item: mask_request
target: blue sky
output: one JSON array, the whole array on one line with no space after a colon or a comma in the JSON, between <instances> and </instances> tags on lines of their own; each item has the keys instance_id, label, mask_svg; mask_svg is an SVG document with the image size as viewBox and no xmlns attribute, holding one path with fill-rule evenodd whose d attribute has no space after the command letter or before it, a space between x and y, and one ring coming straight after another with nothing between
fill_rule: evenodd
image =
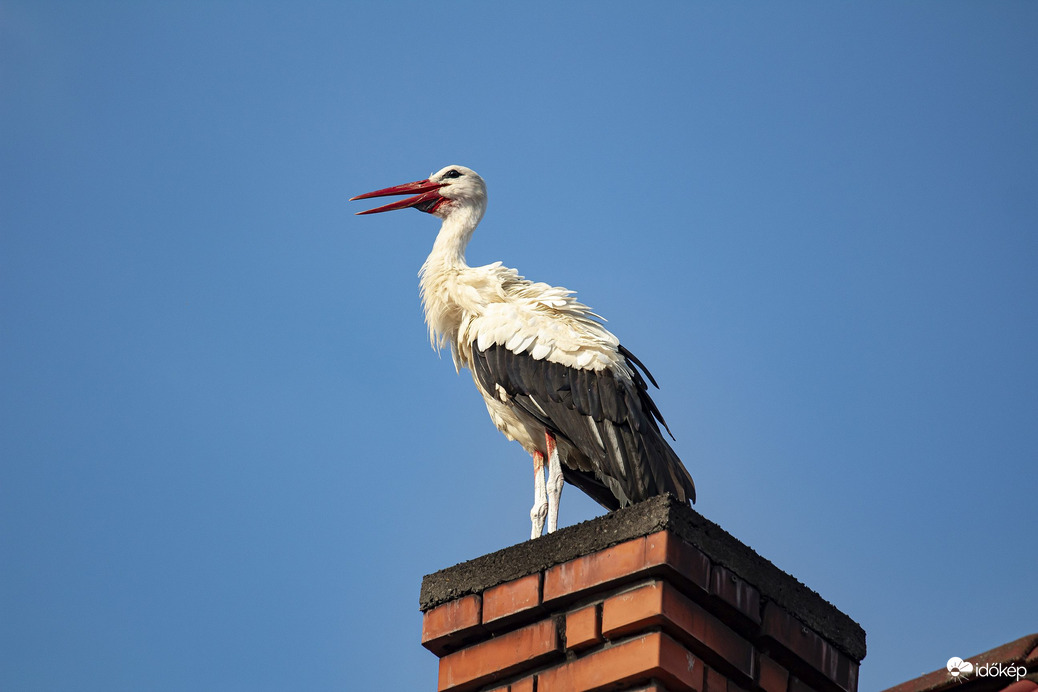
<instances>
[{"instance_id":1,"label":"blue sky","mask_svg":"<svg viewBox=\"0 0 1038 692\"><path fill-rule=\"evenodd\" d=\"M361 218L349 196L422 177L450 162L473 167L489 182L490 208L468 251L472 265L501 260L529 277L577 290L661 382L657 399L699 488L698 510L861 622L869 636L860 689L874 691L1038 630L1033 541L1038 424L1038 4L1021 2L813 3L486 3L27 2L0 0L0 666L3 690L413 690L435 685L436 657L419 647L421 575L526 539L532 494L530 459L495 431L469 378L428 348L415 278L438 222L413 210ZM600 514L572 486L563 493L563 525Z\"/></svg>"}]
</instances>

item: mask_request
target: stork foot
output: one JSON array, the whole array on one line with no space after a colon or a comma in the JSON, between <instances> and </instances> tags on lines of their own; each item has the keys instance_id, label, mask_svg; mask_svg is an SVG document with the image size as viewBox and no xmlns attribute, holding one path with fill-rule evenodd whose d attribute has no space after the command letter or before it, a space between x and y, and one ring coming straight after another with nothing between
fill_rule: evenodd
<instances>
[{"instance_id":1,"label":"stork foot","mask_svg":"<svg viewBox=\"0 0 1038 692\"><path fill-rule=\"evenodd\" d=\"M546 484L547 533L553 532L557 529L560 500L564 484L563 475L555 438L551 433L546 431L545 435L548 454L548 474Z\"/></svg>"},{"instance_id":2,"label":"stork foot","mask_svg":"<svg viewBox=\"0 0 1038 692\"><path fill-rule=\"evenodd\" d=\"M535 497L533 506L530 512L532 527L531 540L541 536L544 528L545 520L549 512L549 504L546 492L546 484L544 472L544 456L538 451L534 451L533 456L535 475Z\"/></svg>"}]
</instances>

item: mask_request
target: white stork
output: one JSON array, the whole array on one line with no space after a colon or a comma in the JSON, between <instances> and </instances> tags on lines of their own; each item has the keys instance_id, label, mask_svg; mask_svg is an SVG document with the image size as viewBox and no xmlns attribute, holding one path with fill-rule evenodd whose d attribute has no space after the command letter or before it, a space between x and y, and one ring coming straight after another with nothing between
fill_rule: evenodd
<instances>
[{"instance_id":1,"label":"white stork","mask_svg":"<svg viewBox=\"0 0 1038 692\"><path fill-rule=\"evenodd\" d=\"M495 425L508 439L517 441L534 459L535 499L531 514L533 539L541 535L546 517L548 533L557 529L558 508L564 480L574 484L610 511L669 491L683 502L695 501L694 481L661 432L659 423L669 431L636 366L657 386L649 371L567 289L529 281L499 262L479 267L468 267L463 253L487 206L485 181L469 168L452 164L424 179L356 196L352 200L407 194L414 196L357 214L370 214L412 207L443 219L431 253L420 270L421 295L432 345L438 349L449 345L456 369L469 368Z\"/></svg>"}]
</instances>

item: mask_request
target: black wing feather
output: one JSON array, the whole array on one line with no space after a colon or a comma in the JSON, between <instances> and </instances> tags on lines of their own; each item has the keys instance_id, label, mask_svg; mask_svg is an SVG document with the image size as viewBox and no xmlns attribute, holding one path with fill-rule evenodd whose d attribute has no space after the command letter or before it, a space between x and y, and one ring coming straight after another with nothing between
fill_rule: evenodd
<instances>
[{"instance_id":1,"label":"black wing feather","mask_svg":"<svg viewBox=\"0 0 1038 692\"><path fill-rule=\"evenodd\" d=\"M669 431L656 405L648 394L646 381L636 367L641 368L652 383L656 384L646 368L621 345L620 351L634 375L631 381L618 377L608 369L599 371L573 368L545 360L535 360L529 353L515 354L502 345L493 345L482 352L472 343L474 376L484 390L495 396L502 388L522 413L542 425L590 464L571 459L564 477L610 510L668 491L683 500L695 502L695 488L691 477L660 431L659 422ZM593 473L579 470L591 466Z\"/></svg>"},{"instance_id":2,"label":"black wing feather","mask_svg":"<svg viewBox=\"0 0 1038 692\"><path fill-rule=\"evenodd\" d=\"M588 387L589 415L597 422L603 422L603 417L601 404L600 385L602 378L595 376L590 376L587 381Z\"/></svg>"},{"instance_id":3,"label":"black wing feather","mask_svg":"<svg viewBox=\"0 0 1038 692\"><path fill-rule=\"evenodd\" d=\"M619 344L617 349L620 354L624 356L627 361L635 366L645 373L649 380L655 388L659 389L659 386L646 366L626 348ZM637 370L633 367L630 368L637 374Z\"/></svg>"},{"instance_id":4,"label":"black wing feather","mask_svg":"<svg viewBox=\"0 0 1038 692\"><path fill-rule=\"evenodd\" d=\"M618 420L619 408L617 387L616 383L602 378L599 383L599 388L598 392L602 416L603 419L614 420Z\"/></svg>"}]
</instances>

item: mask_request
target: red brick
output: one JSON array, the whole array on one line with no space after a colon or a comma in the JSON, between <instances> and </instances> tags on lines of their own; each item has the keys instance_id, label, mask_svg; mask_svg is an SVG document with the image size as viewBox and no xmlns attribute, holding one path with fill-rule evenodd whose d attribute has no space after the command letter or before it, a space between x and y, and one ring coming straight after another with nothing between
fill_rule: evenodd
<instances>
[{"instance_id":1,"label":"red brick","mask_svg":"<svg viewBox=\"0 0 1038 692\"><path fill-rule=\"evenodd\" d=\"M668 532L661 532L649 536L650 541L656 537L664 537L666 541L665 549L666 553L666 563L671 567L682 577L690 581L705 592L709 589L711 566L709 558L697 548L683 541L676 536Z\"/></svg>"},{"instance_id":2,"label":"red brick","mask_svg":"<svg viewBox=\"0 0 1038 692\"><path fill-rule=\"evenodd\" d=\"M590 692L656 678L675 691L701 690L703 666L689 651L666 634L654 632L576 659L538 675L537 692L572 692L576 690Z\"/></svg>"},{"instance_id":3,"label":"red brick","mask_svg":"<svg viewBox=\"0 0 1038 692\"><path fill-rule=\"evenodd\" d=\"M663 582L654 581L648 584L609 597L602 604L603 609L602 630L603 636L610 638L618 637L644 629L651 626L663 624L666 620L663 614Z\"/></svg>"},{"instance_id":4,"label":"red brick","mask_svg":"<svg viewBox=\"0 0 1038 692\"><path fill-rule=\"evenodd\" d=\"M545 573L543 597L546 603L564 596L574 594L620 579L638 574L651 566L646 559L645 551L646 537L641 537L549 568Z\"/></svg>"},{"instance_id":5,"label":"red brick","mask_svg":"<svg viewBox=\"0 0 1038 692\"><path fill-rule=\"evenodd\" d=\"M469 595L439 606L425 613L423 617L422 630L422 645L440 657L456 648L468 636L481 630L481 620L482 600L479 595Z\"/></svg>"},{"instance_id":6,"label":"red brick","mask_svg":"<svg viewBox=\"0 0 1038 692\"><path fill-rule=\"evenodd\" d=\"M731 679L727 679L727 692L745 692L747 691Z\"/></svg>"},{"instance_id":7,"label":"red brick","mask_svg":"<svg viewBox=\"0 0 1038 692\"><path fill-rule=\"evenodd\" d=\"M838 650L822 637L772 601L765 606L761 633L775 641L848 692L855 692L857 688L858 672L858 664Z\"/></svg>"},{"instance_id":8,"label":"red brick","mask_svg":"<svg viewBox=\"0 0 1038 692\"><path fill-rule=\"evenodd\" d=\"M759 655L759 666L758 664L759 676L758 685L765 692L786 692L788 683L788 671L765 654Z\"/></svg>"},{"instance_id":9,"label":"red brick","mask_svg":"<svg viewBox=\"0 0 1038 692\"><path fill-rule=\"evenodd\" d=\"M510 692L534 692L535 688L535 676L529 676L511 684L510 688Z\"/></svg>"},{"instance_id":10,"label":"red brick","mask_svg":"<svg viewBox=\"0 0 1038 692\"><path fill-rule=\"evenodd\" d=\"M667 688L658 683L654 683L647 686L634 688L627 692L668 692Z\"/></svg>"},{"instance_id":11,"label":"red brick","mask_svg":"<svg viewBox=\"0 0 1038 692\"><path fill-rule=\"evenodd\" d=\"M697 549L664 530L651 535L631 540L548 569L544 578L543 599L545 603L625 581L632 581L666 565L705 590L709 587L709 560Z\"/></svg>"},{"instance_id":12,"label":"red brick","mask_svg":"<svg viewBox=\"0 0 1038 692\"><path fill-rule=\"evenodd\" d=\"M567 649L577 650L589 647L602 641L599 605L591 605L566 614L566 625L565 636Z\"/></svg>"},{"instance_id":13,"label":"red brick","mask_svg":"<svg viewBox=\"0 0 1038 692\"><path fill-rule=\"evenodd\" d=\"M534 682L535 676L531 676L510 684L495 688L489 692L534 692Z\"/></svg>"},{"instance_id":14,"label":"red brick","mask_svg":"<svg viewBox=\"0 0 1038 692\"><path fill-rule=\"evenodd\" d=\"M848 692L857 692L858 686L859 668L860 664L854 661L849 657L841 655L838 661L836 673L837 677L837 682L842 688Z\"/></svg>"},{"instance_id":15,"label":"red brick","mask_svg":"<svg viewBox=\"0 0 1038 692\"><path fill-rule=\"evenodd\" d=\"M809 685L796 677L791 675L789 679L789 685L788 692L815 692L815 690Z\"/></svg>"},{"instance_id":16,"label":"red brick","mask_svg":"<svg viewBox=\"0 0 1038 692\"><path fill-rule=\"evenodd\" d=\"M662 626L683 641L690 640L700 648L707 650L750 679L754 678L754 650L752 645L715 617L683 595L668 583L657 581L608 598L603 602L602 635L608 639L644 630L653 626ZM701 654L711 655L701 650Z\"/></svg>"},{"instance_id":17,"label":"red brick","mask_svg":"<svg viewBox=\"0 0 1038 692\"><path fill-rule=\"evenodd\" d=\"M560 651L555 622L549 618L457 651L440 658L438 691L453 690L459 692L475 689L499 678L515 674L538 664Z\"/></svg>"},{"instance_id":18,"label":"red brick","mask_svg":"<svg viewBox=\"0 0 1038 692\"><path fill-rule=\"evenodd\" d=\"M719 672L712 668L707 668L705 674L703 692L727 692L727 679Z\"/></svg>"},{"instance_id":19,"label":"red brick","mask_svg":"<svg viewBox=\"0 0 1038 692\"><path fill-rule=\"evenodd\" d=\"M487 589L483 594L483 609L482 618L484 624L489 624L506 617L535 609L540 605L541 583L541 574L537 573Z\"/></svg>"},{"instance_id":20,"label":"red brick","mask_svg":"<svg viewBox=\"0 0 1038 692\"><path fill-rule=\"evenodd\" d=\"M759 591L754 587L720 564L712 564L710 572L710 592L757 624L761 623L760 607L761 603Z\"/></svg>"}]
</instances>

